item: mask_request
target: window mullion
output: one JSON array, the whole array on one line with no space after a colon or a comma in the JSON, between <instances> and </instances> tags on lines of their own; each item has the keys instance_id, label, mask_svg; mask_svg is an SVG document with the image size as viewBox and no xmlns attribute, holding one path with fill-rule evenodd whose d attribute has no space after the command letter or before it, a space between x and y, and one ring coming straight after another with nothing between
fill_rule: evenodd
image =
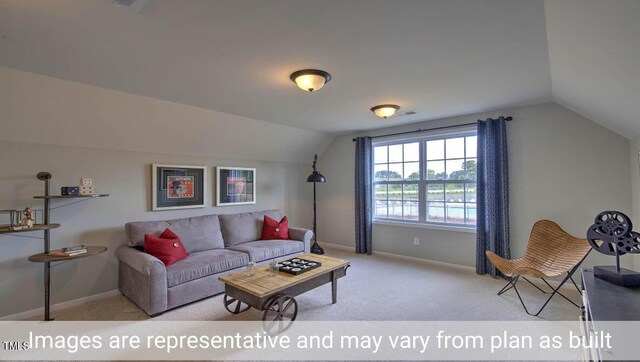
<instances>
[{"instance_id":1,"label":"window mullion","mask_svg":"<svg viewBox=\"0 0 640 362\"><path fill-rule=\"evenodd\" d=\"M405 183L404 185L405 177L405 171L406 173L405 166L405 156L404 154L405 150L404 142L401 147L402 153L401 151L402 157L402 171L401 178L403 182L401 185L401 192L400 196L401 204L400 202L401 212L401 219L405 221L404 199L404 195Z\"/></svg>"},{"instance_id":2,"label":"window mullion","mask_svg":"<svg viewBox=\"0 0 640 362\"><path fill-rule=\"evenodd\" d=\"M444 178L443 199L443 215L444 219L443 222L447 224L447 188L448 184L447 179L448 181L447 162L447 140L445 139L443 144L444 148L443 152L444 156Z\"/></svg>"},{"instance_id":3,"label":"window mullion","mask_svg":"<svg viewBox=\"0 0 640 362\"><path fill-rule=\"evenodd\" d=\"M467 198L466 191L467 193L466 181L462 184L463 190L463 194L462 192L463 200L463 223L466 224L467 222ZM467 178L467 160L466 147L467 137L463 137L463 157L464 155L463 162L463 179L466 180Z\"/></svg>"},{"instance_id":4,"label":"window mullion","mask_svg":"<svg viewBox=\"0 0 640 362\"><path fill-rule=\"evenodd\" d=\"M423 223L426 222L427 197L426 186L427 169L426 168L426 141L420 141L419 146L419 167L420 179L418 187L419 187L419 221Z\"/></svg>"},{"instance_id":5,"label":"window mullion","mask_svg":"<svg viewBox=\"0 0 640 362\"><path fill-rule=\"evenodd\" d=\"M387 190L386 207L387 211L386 212L386 217L389 218L390 212L389 205L390 203L389 198L390 200L389 191L389 184L387 183ZM390 169L390 157L389 146L386 147L387 159L386 158L387 166L387 180L388 182L389 176L388 178L388 173Z\"/></svg>"}]
</instances>

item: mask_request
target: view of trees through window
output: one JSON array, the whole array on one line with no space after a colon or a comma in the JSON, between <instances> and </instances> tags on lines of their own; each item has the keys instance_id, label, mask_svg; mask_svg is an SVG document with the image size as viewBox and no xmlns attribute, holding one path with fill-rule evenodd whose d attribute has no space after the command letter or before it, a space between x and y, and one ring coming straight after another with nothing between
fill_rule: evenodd
<instances>
[{"instance_id":1,"label":"view of trees through window","mask_svg":"<svg viewBox=\"0 0 640 362\"><path fill-rule=\"evenodd\" d=\"M379 145L374 145L374 189L375 217L379 219L395 219L418 222L475 225L476 219L476 157L477 137L473 134L465 134L434 139Z\"/></svg>"}]
</instances>

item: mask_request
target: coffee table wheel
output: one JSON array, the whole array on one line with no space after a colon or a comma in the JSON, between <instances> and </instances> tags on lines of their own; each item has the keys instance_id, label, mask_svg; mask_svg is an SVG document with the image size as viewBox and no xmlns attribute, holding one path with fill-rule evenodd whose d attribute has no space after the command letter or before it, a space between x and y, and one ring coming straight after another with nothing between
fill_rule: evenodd
<instances>
[{"instance_id":1,"label":"coffee table wheel","mask_svg":"<svg viewBox=\"0 0 640 362\"><path fill-rule=\"evenodd\" d=\"M236 314L238 314L247 310L251 307L250 306L245 304L238 300L225 294L224 297L224 305L227 310L231 313Z\"/></svg>"},{"instance_id":2,"label":"coffee table wheel","mask_svg":"<svg viewBox=\"0 0 640 362\"><path fill-rule=\"evenodd\" d=\"M266 332L271 335L281 333L287 330L293 323L297 316L298 308L297 302L293 297L286 295L276 295L268 303L264 311L262 320L263 322L263 327Z\"/></svg>"}]
</instances>

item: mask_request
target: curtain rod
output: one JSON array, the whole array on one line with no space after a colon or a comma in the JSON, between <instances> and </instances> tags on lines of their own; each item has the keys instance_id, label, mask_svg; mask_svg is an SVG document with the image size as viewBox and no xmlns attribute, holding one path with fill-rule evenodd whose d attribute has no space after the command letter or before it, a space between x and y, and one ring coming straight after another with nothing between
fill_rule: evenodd
<instances>
[{"instance_id":1,"label":"curtain rod","mask_svg":"<svg viewBox=\"0 0 640 362\"><path fill-rule=\"evenodd\" d=\"M455 125L438 127L426 129L417 129L417 130L401 132L381 135L369 137L373 139L377 138L393 136L400 135L408 134L417 133L428 131L440 130L445 129L455 128L473 125L477 125L477 121L472 123L468 123ZM502 116L497 119L488 118L486 121L493 120L500 120L511 121L513 118L510 116L506 117L502 117ZM356 140L356 138L353 138L354 143ZM484 120L478 120L479 122Z\"/></svg>"}]
</instances>

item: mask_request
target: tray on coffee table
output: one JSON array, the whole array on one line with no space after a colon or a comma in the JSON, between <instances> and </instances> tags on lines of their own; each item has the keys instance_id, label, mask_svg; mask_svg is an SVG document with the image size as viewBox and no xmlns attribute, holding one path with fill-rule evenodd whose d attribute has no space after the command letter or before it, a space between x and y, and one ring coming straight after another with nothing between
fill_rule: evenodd
<instances>
[{"instance_id":1,"label":"tray on coffee table","mask_svg":"<svg viewBox=\"0 0 640 362\"><path fill-rule=\"evenodd\" d=\"M321 266L321 262L300 258L292 258L285 260L279 261L276 265L279 271L291 274L296 275L312 270Z\"/></svg>"}]
</instances>

